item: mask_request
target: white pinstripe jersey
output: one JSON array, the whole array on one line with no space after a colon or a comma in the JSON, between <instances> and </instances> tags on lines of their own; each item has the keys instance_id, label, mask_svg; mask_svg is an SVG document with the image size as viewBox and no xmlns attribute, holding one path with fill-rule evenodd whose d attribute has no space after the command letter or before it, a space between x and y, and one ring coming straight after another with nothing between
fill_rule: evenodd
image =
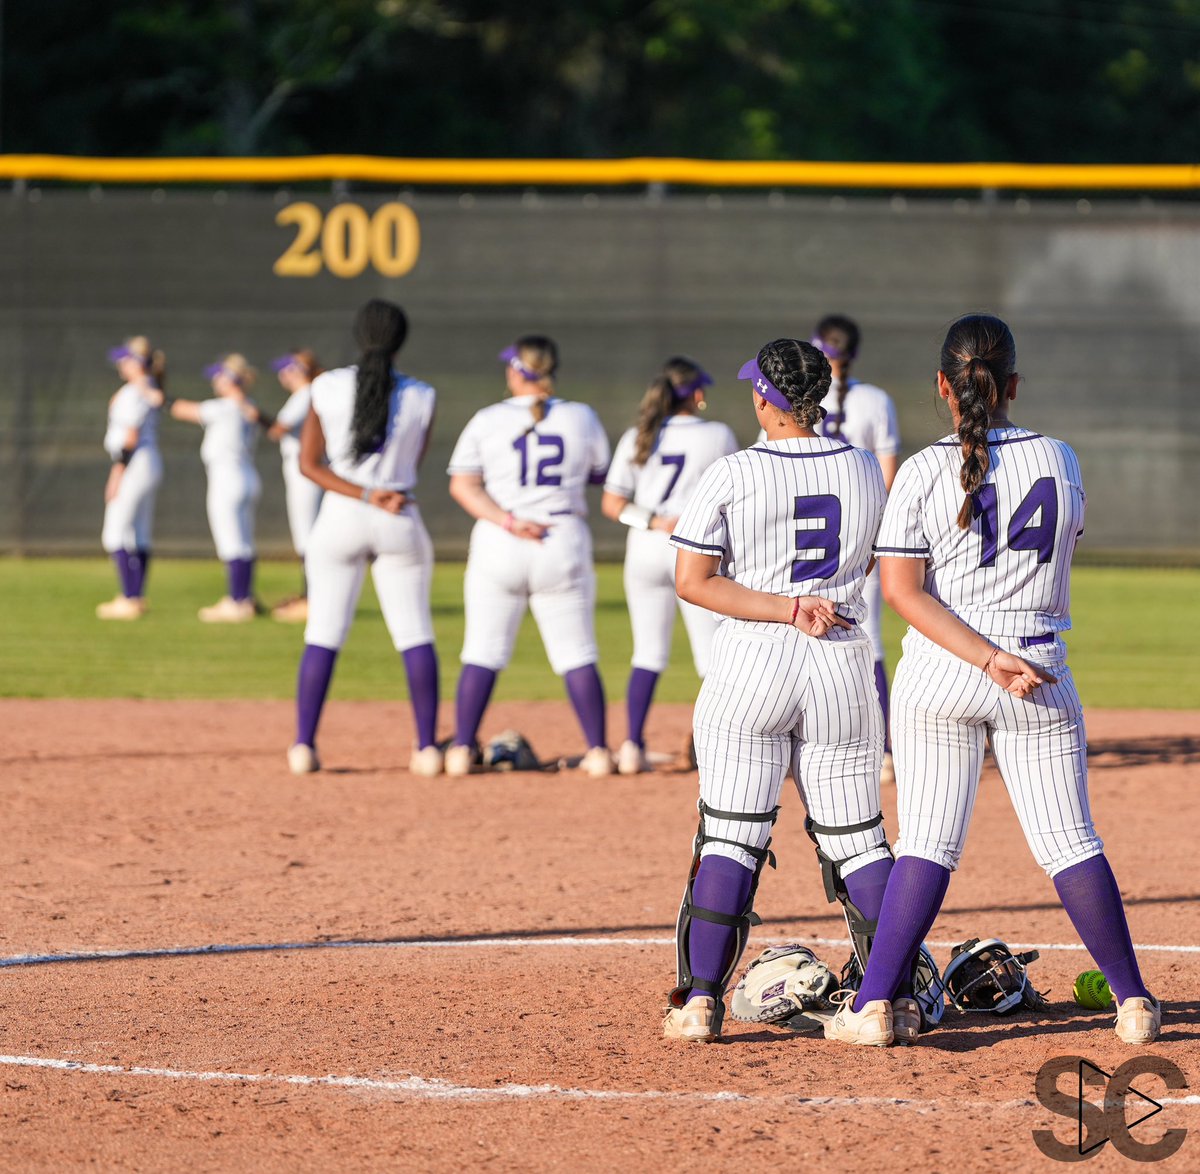
<instances>
[{"instance_id":1,"label":"white pinstripe jersey","mask_svg":"<svg viewBox=\"0 0 1200 1174\"><path fill-rule=\"evenodd\" d=\"M678 515L686 504L705 470L713 461L736 451L739 446L733 432L723 423L701 419L691 415L675 415L664 421L651 452L643 466L634 462L637 428L628 429L618 441L604 487L606 491L628 499L665 517Z\"/></svg>"},{"instance_id":2,"label":"white pinstripe jersey","mask_svg":"<svg viewBox=\"0 0 1200 1174\"><path fill-rule=\"evenodd\" d=\"M259 426L245 418L239 401L228 397L216 397L198 403L199 418L204 430L200 451L201 458L206 467L227 464L252 464L258 439Z\"/></svg>"},{"instance_id":3,"label":"white pinstripe jersey","mask_svg":"<svg viewBox=\"0 0 1200 1174\"><path fill-rule=\"evenodd\" d=\"M544 418L535 424L531 411L536 395L515 396L479 410L466 425L455 446L449 462L448 474L481 474L486 492L501 508L527 520L544 522L557 515L587 516L585 487L604 476L610 460L609 442L599 418L590 406L553 397L546 399Z\"/></svg>"},{"instance_id":4,"label":"white pinstripe jersey","mask_svg":"<svg viewBox=\"0 0 1200 1174\"><path fill-rule=\"evenodd\" d=\"M116 459L123 451L129 430L136 429L138 434L136 448L156 447L158 442L158 424L159 410L149 403L140 385L133 383L123 385L113 397L110 404L104 447L109 456Z\"/></svg>"},{"instance_id":5,"label":"white pinstripe jersey","mask_svg":"<svg viewBox=\"0 0 1200 1174\"><path fill-rule=\"evenodd\" d=\"M877 386L851 379L841 411L838 410L838 385L834 383L821 403L827 414L814 430L820 435L843 440L882 457L896 455L900 450L900 438L895 406L890 396Z\"/></svg>"},{"instance_id":6,"label":"white pinstripe jersey","mask_svg":"<svg viewBox=\"0 0 1200 1174\"><path fill-rule=\"evenodd\" d=\"M705 473L676 526L670 541L679 548L722 556L724 575L754 590L789 596L816 594L837 604L840 615L860 621L866 617L862 588L886 497L882 475L876 456L836 440L820 437L767 441L714 462Z\"/></svg>"},{"instance_id":7,"label":"white pinstripe jersey","mask_svg":"<svg viewBox=\"0 0 1200 1174\"><path fill-rule=\"evenodd\" d=\"M293 463L298 462L300 450L300 434L311 405L311 383L291 393L275 417L276 423L284 426L287 430L280 438L279 442L281 455L285 460Z\"/></svg>"},{"instance_id":8,"label":"white pinstripe jersey","mask_svg":"<svg viewBox=\"0 0 1200 1174\"><path fill-rule=\"evenodd\" d=\"M357 367L352 365L322 373L311 384L311 405L322 426L330 467L336 474L357 485L396 490L411 490L417 483L419 463L434 413L436 393L429 384L397 371L390 396L385 437L379 449L356 460L353 454L352 422L357 391Z\"/></svg>"},{"instance_id":9,"label":"white pinstripe jersey","mask_svg":"<svg viewBox=\"0 0 1200 1174\"><path fill-rule=\"evenodd\" d=\"M991 635L1030 636L1069 629L1069 581L1072 556L1084 523L1085 499L1077 456L1067 444L1020 427L989 430L990 470L975 496L971 529L959 530L956 518L965 496L960 484L961 450L957 437L950 436L918 452L900 466L875 547L878 556L926 559L925 590L976 631Z\"/></svg>"}]
</instances>

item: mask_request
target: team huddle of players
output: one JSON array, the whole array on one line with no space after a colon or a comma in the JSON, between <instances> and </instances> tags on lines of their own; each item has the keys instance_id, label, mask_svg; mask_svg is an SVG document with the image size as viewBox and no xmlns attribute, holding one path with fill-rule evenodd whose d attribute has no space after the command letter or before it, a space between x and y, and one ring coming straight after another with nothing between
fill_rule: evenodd
<instances>
[{"instance_id":1,"label":"team huddle of players","mask_svg":"<svg viewBox=\"0 0 1200 1174\"><path fill-rule=\"evenodd\" d=\"M557 347L546 336L525 335L500 354L509 396L478 411L461 433L449 463L450 495L475 520L465 575L466 628L451 742L437 743L439 676L429 598L433 551L414 490L434 415L434 389L393 368L408 327L401 308L376 298L355 319L359 364L313 377L295 440L297 471L325 494L303 544L309 601L289 767L298 775L319 769L315 735L331 679L369 565L391 639L404 658L417 732L410 768L418 775L468 775L477 764L479 725L526 609L532 609L553 670L562 677L588 747L579 767L592 778L646 769L645 716L667 656L677 594L703 681L693 730L700 777L700 824L678 924L678 979L663 1029L668 1037L705 1043L720 1037L725 993L745 946L785 775L797 782L829 896L843 905L861 977L822 1026L828 1038L877 1046L915 1042L924 1023L917 987L925 940L961 855L988 740L1030 845L1117 999L1117 1035L1144 1044L1158 1036L1162 1009L1142 983L1117 886L1090 817L1082 709L1066 661L1071 556L1083 527L1084 497L1077 459L1068 446L1010 422L1019 377L1012 332L996 317L968 314L949 328L936 378L956 431L898 466L894 409L883 391L849 379L859 332L846 318L823 319L811 341L776 339L743 364L761 440L740 452L728 428L700 417L711 378L690 359L668 360L611 461L607 438L592 408L556 396ZM210 371L216 398L200 404L166 400L174 417L202 424L213 537L230 573L230 593L205 619L240 618L250 606L253 503L260 489L249 455L254 429L273 426L246 397L245 367L233 355ZM162 399L149 346L134 339L113 355L127 383L113 400L107 445L116 457L104 537L122 575L122 596L107 607L141 613L153 488L161 474L152 420ZM585 498L587 484L604 484L603 512L630 527L624 578L635 639L627 737L616 760L609 751L594 624L594 576ZM871 581L876 559L882 596L910 626L889 707ZM883 828L879 781L886 769L886 711L892 719L900 828L894 855Z\"/></svg>"}]
</instances>

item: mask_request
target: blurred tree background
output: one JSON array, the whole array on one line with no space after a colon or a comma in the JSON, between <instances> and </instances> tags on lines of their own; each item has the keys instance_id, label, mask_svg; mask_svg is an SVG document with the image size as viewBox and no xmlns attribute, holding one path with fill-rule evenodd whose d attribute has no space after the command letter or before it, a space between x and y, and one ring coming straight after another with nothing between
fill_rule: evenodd
<instances>
[{"instance_id":1,"label":"blurred tree background","mask_svg":"<svg viewBox=\"0 0 1200 1174\"><path fill-rule=\"evenodd\" d=\"M1200 0L449 0L11 0L4 10L0 74L0 148L6 151L117 155L359 152L388 155L598 157L640 154L732 158L907 161L1182 162L1200 156Z\"/></svg>"}]
</instances>

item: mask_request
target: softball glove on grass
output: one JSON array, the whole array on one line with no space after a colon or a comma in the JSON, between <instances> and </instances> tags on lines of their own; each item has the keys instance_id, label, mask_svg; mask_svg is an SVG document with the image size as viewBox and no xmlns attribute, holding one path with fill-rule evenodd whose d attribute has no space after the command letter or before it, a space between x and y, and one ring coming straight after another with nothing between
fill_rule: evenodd
<instances>
[{"instance_id":1,"label":"softball glove on grass","mask_svg":"<svg viewBox=\"0 0 1200 1174\"><path fill-rule=\"evenodd\" d=\"M829 997L838 987L838 981L828 967L807 948L795 943L764 950L749 966L734 990L730 1004L730 1014L742 1022L775 1023L790 1019L798 1011L829 1010L833 1007Z\"/></svg>"}]
</instances>

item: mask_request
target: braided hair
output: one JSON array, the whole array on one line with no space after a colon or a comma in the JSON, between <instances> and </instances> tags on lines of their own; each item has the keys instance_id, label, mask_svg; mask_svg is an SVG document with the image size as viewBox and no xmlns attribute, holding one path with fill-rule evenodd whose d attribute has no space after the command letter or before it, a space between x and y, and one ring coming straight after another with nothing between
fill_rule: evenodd
<instances>
[{"instance_id":1,"label":"braided hair","mask_svg":"<svg viewBox=\"0 0 1200 1174\"><path fill-rule=\"evenodd\" d=\"M696 381L701 375L700 368L690 360L680 355L667 360L660 375L651 384L640 402L633 463L640 466L649 458L662 426L666 419L678 412L691 402L690 397L680 400L675 389Z\"/></svg>"},{"instance_id":2,"label":"braided hair","mask_svg":"<svg viewBox=\"0 0 1200 1174\"><path fill-rule=\"evenodd\" d=\"M982 485L991 466L987 435L991 418L1016 367L1015 341L1008 326L997 317L985 314L971 314L959 318L951 326L941 349L940 368L953 390L958 418L958 432L962 453L960 483L966 495L957 518L960 529L970 529L973 513L973 495Z\"/></svg>"},{"instance_id":3,"label":"braided hair","mask_svg":"<svg viewBox=\"0 0 1200 1174\"><path fill-rule=\"evenodd\" d=\"M857 352L861 336L857 323L843 315L834 314L825 316L818 324L815 332L817 337L834 348L848 359L853 359ZM839 418L844 424L844 403L849 390L849 378L839 380L836 409Z\"/></svg>"},{"instance_id":4,"label":"braided hair","mask_svg":"<svg viewBox=\"0 0 1200 1174\"><path fill-rule=\"evenodd\" d=\"M766 344L757 355L758 366L765 376L787 399L792 409L792 416L801 427L811 430L826 414L820 403L830 389L831 370L826 356L812 344L794 339L779 339Z\"/></svg>"},{"instance_id":5,"label":"braided hair","mask_svg":"<svg viewBox=\"0 0 1200 1174\"><path fill-rule=\"evenodd\" d=\"M356 461L379 449L386 436L389 403L394 380L392 361L407 336L407 318L400 306L374 297L360 308L355 318L353 333L361 352L358 364L356 395L351 427L353 456Z\"/></svg>"}]
</instances>

